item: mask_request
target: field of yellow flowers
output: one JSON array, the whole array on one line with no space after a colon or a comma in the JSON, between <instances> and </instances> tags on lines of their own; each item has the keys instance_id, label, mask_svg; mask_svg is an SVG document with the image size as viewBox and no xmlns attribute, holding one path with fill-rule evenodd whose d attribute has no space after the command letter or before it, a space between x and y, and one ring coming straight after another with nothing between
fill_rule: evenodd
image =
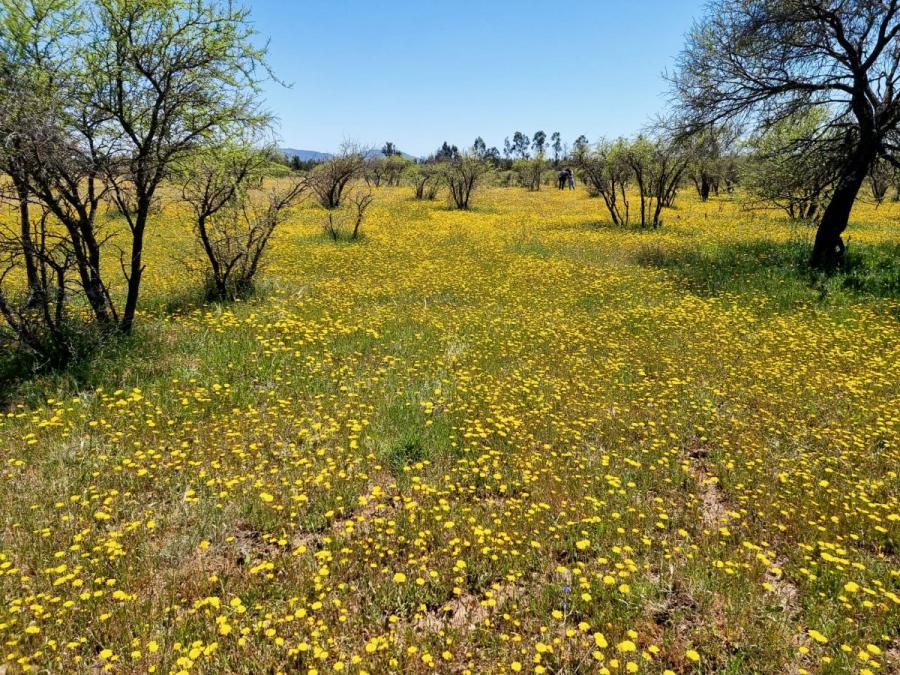
<instances>
[{"instance_id":1,"label":"field of yellow flowers","mask_svg":"<svg viewBox=\"0 0 900 675\"><path fill-rule=\"evenodd\" d=\"M479 194L472 212L450 212L442 202L415 202L409 189L379 189L361 242L334 244L320 234L321 212L309 205L297 209L278 234L258 297L227 306L196 303L182 260L193 253L185 214L169 208L154 229L140 328L133 340L99 356L79 373L38 378L4 397L0 437L0 672L210 673L327 672L750 673L900 673L900 300L838 279L812 281L793 271L810 231L773 213L747 212L727 195L702 204L685 192L657 232L609 226L599 202L581 193L495 189ZM858 206L849 231L853 246L896 254L900 203Z\"/></svg>"}]
</instances>

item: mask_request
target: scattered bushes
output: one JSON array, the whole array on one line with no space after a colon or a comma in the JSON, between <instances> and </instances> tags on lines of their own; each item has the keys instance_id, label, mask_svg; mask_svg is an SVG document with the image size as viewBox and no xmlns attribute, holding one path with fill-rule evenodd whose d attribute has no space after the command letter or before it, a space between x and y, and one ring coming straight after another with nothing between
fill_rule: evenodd
<instances>
[{"instance_id":1,"label":"scattered bushes","mask_svg":"<svg viewBox=\"0 0 900 675\"><path fill-rule=\"evenodd\" d=\"M530 191L541 191L542 180L548 169L548 162L540 155L533 158L515 160L513 163L513 170L517 173L520 185L526 188Z\"/></svg>"}]
</instances>

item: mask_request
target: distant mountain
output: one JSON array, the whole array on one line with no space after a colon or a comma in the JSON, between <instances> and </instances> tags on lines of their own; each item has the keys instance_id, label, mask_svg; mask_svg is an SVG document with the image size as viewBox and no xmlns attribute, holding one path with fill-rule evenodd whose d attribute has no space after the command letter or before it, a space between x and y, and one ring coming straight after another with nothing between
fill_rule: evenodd
<instances>
[{"instance_id":1,"label":"distant mountain","mask_svg":"<svg viewBox=\"0 0 900 675\"><path fill-rule=\"evenodd\" d=\"M322 161L332 156L332 153L325 153L317 151L288 148L280 148L279 150L288 157L297 157L302 161ZM382 150L374 149L367 153L367 157L379 157L383 156ZM400 154L407 159L414 160L419 159L409 154L400 152Z\"/></svg>"},{"instance_id":2,"label":"distant mountain","mask_svg":"<svg viewBox=\"0 0 900 675\"><path fill-rule=\"evenodd\" d=\"M324 153L316 151L288 148L280 148L280 151L288 157L297 157L302 161L322 161L332 156L328 153Z\"/></svg>"}]
</instances>

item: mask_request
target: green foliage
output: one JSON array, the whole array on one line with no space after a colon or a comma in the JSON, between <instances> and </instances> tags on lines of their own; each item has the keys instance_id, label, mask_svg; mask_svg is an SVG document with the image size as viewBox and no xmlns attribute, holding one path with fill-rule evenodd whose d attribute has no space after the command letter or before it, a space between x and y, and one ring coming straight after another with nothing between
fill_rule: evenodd
<instances>
[{"instance_id":1,"label":"green foliage","mask_svg":"<svg viewBox=\"0 0 900 675\"><path fill-rule=\"evenodd\" d=\"M541 187L543 177L549 168L548 162L539 153L537 156L527 159L518 159L513 162L512 169L517 175L519 184L531 191L539 191Z\"/></svg>"},{"instance_id":2,"label":"green foliage","mask_svg":"<svg viewBox=\"0 0 900 675\"><path fill-rule=\"evenodd\" d=\"M101 333L130 333L134 324L145 266L143 252L148 221L158 202L158 188L177 171L180 161L199 146L267 126L270 116L259 108L260 81L269 75L265 47L257 46L248 10L226 0L43 0L32 2L5 0L0 6L0 47L5 81L0 89L0 146L9 150L0 157L7 168L15 164L20 203L33 202L60 221L64 248L72 254L66 265L76 269L77 284L62 285L74 304L86 303ZM106 199L127 224L127 239L112 251L121 255L125 291L119 294L109 272L110 247L96 220ZM28 259L27 217L23 216L22 253Z\"/></svg>"},{"instance_id":3,"label":"green foliage","mask_svg":"<svg viewBox=\"0 0 900 675\"><path fill-rule=\"evenodd\" d=\"M762 133L751 138L746 144L750 152L744 165L741 183L751 195L764 204L773 205L785 211L792 220L808 220L814 217L829 197L834 178L834 174L831 158L823 154L817 136L827 114L823 108L813 108L779 121Z\"/></svg>"}]
</instances>

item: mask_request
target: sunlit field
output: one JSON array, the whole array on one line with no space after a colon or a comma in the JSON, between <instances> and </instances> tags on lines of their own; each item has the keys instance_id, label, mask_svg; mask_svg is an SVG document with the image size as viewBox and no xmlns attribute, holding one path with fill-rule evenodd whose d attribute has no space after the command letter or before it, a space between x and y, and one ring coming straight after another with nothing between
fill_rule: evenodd
<instances>
[{"instance_id":1,"label":"sunlit field","mask_svg":"<svg viewBox=\"0 0 900 675\"><path fill-rule=\"evenodd\" d=\"M851 271L842 277L811 278L803 263L814 231L771 212L748 212L730 195L701 202L685 189L659 230L612 227L601 204L584 193L493 188L475 195L472 212L448 211L445 201L414 201L410 188L378 189L358 243L334 243L321 234L322 210L305 204L279 230L255 296L233 304L204 305L184 261L195 253L186 210L170 205L154 222L137 334L66 373L18 381L0 394L0 672L221 672L900 673L900 301L897 296L900 203L858 204L849 227Z\"/></svg>"}]
</instances>

